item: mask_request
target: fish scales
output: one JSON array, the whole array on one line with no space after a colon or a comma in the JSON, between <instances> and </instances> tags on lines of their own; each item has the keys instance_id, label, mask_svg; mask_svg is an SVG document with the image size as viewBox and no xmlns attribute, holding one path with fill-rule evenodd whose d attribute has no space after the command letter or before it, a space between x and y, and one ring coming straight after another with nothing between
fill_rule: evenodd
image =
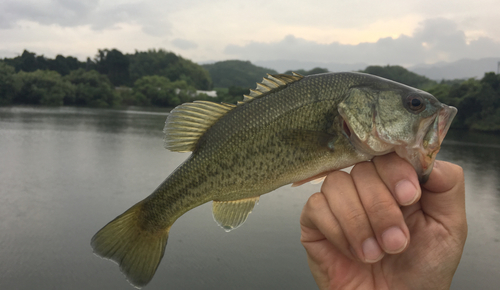
<instances>
[{"instance_id":1,"label":"fish scales","mask_svg":"<svg viewBox=\"0 0 500 290\"><path fill-rule=\"evenodd\" d=\"M177 218L192 208L213 200L214 219L226 230L234 229L244 222L260 196L286 184L304 180L325 172L342 168L394 150L410 161L419 172L422 161L427 162L419 175L429 174L427 163L433 162L439 146L433 145L433 151L420 144L442 141L439 132L445 134L454 115L453 109L438 102L429 94L391 81L361 73L330 73L304 77L279 75L271 76L278 80L274 82L264 80L267 85L260 84L244 102L237 106L226 106L205 102L185 104L172 111L166 123L167 147L177 151L192 151L191 155L149 196L112 221L97 233L92 240L93 251L102 256L117 261L131 283L137 286L143 286L151 280L163 255L170 228ZM415 158L419 154L417 148L422 148L432 160ZM426 104L425 111L418 112L415 99ZM430 128L431 120L444 126L438 130ZM207 119L216 121L202 121L205 113ZM397 131L395 137L391 136L391 131ZM195 133L183 134L183 130ZM410 136L405 131L411 131Z\"/></svg>"},{"instance_id":2,"label":"fish scales","mask_svg":"<svg viewBox=\"0 0 500 290\"><path fill-rule=\"evenodd\" d=\"M213 125L201 138L191 157L155 191L150 209L155 212L165 212L155 216L175 219L191 208L212 200L233 200L264 194L290 182L308 166L317 167L318 161L331 163L334 150L319 152L311 149L306 139L302 147L286 140L281 132L288 130L303 130L313 132L333 133L338 135L340 128L332 128L334 124L336 105L341 98L330 98L331 95L341 96L350 83L346 79L344 82L318 76L296 83L292 83L289 87L235 108ZM321 166L314 174L322 172ZM344 83L345 89L337 86ZM306 93L310 98L303 98ZM166 223L172 222L166 219ZM305 178L310 176L299 176Z\"/></svg>"}]
</instances>

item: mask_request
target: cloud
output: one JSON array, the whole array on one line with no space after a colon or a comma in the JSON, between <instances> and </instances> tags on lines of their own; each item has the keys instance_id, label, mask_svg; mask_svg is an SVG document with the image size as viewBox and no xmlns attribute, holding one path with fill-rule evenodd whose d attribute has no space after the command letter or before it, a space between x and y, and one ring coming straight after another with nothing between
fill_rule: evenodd
<instances>
[{"instance_id":1,"label":"cloud","mask_svg":"<svg viewBox=\"0 0 500 290\"><path fill-rule=\"evenodd\" d=\"M23 0L19 1L13 0L5 0L0 3L0 28L11 28L15 26L18 21L25 20L47 25L54 24L58 24L62 26L72 26L84 24L89 21L90 14L97 9L99 0L80 1L76 0L35 1Z\"/></svg>"},{"instance_id":2,"label":"cloud","mask_svg":"<svg viewBox=\"0 0 500 290\"><path fill-rule=\"evenodd\" d=\"M145 3L139 2L137 3L129 3L121 4L108 8L97 11L93 16L91 22L92 26L91 27L96 30L100 30L109 28L119 23L131 23L140 25L146 34L157 36L162 36L170 34L171 30L171 25L167 18L161 15L163 12Z\"/></svg>"},{"instance_id":3,"label":"cloud","mask_svg":"<svg viewBox=\"0 0 500 290\"><path fill-rule=\"evenodd\" d=\"M63 27L89 26L96 31L101 31L105 29L114 28L120 23L137 24L141 26L144 32L150 35L161 36L170 34L171 30L171 25L165 16L165 11L159 8L152 2L142 2L144 1L118 4L107 6L103 4L98 0L43 0L39 1L31 0L5 0L0 3L0 28L7 29L14 28L19 23L23 21L28 21L44 25L57 25Z\"/></svg>"},{"instance_id":4,"label":"cloud","mask_svg":"<svg viewBox=\"0 0 500 290\"><path fill-rule=\"evenodd\" d=\"M371 64L398 64L407 65L440 61L453 61L467 57L479 58L497 55L500 50L500 43L490 38L483 37L467 42L464 31L460 30L455 22L442 18L424 20L411 36L401 35L396 38L389 37L380 39L375 42L364 42L356 45L342 44L338 42L323 44L288 35L280 41L267 43L261 42L251 42L246 45L227 45L224 52L235 57L257 61L285 59L320 62L355 63L364 62Z\"/></svg>"},{"instance_id":5,"label":"cloud","mask_svg":"<svg viewBox=\"0 0 500 290\"><path fill-rule=\"evenodd\" d=\"M333 63L413 64L421 62L448 61L463 57L478 58L489 56L498 56L500 37L500 26L495 25L498 13L491 7L491 0L480 0L472 6L468 0L431 0L391 1L370 1L366 0L336 1L312 0L306 3L298 0L255 1L151 0L0 0L0 38L4 40L0 45L2 51L21 51L26 48L41 54L59 53L81 55L92 55L97 48L112 47L131 52L155 47L179 51L184 57L198 61L232 59L237 58L258 61L290 59L321 63ZM436 18L445 15L448 19ZM428 17L432 19L418 23Z\"/></svg>"},{"instance_id":6,"label":"cloud","mask_svg":"<svg viewBox=\"0 0 500 290\"><path fill-rule=\"evenodd\" d=\"M171 43L176 47L185 50L194 49L198 47L199 46L195 43L185 39L177 38L171 41Z\"/></svg>"}]
</instances>

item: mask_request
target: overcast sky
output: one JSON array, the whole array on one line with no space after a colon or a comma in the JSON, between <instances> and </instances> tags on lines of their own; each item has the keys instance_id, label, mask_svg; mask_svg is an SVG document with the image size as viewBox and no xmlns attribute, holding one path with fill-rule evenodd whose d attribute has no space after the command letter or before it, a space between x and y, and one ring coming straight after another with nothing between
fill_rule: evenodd
<instances>
[{"instance_id":1,"label":"overcast sky","mask_svg":"<svg viewBox=\"0 0 500 290\"><path fill-rule=\"evenodd\" d=\"M305 1L285 0L252 1L226 0L100 0L0 0L0 58L17 56L25 49L51 58L58 54L75 56L82 60L96 55L98 49L115 48L127 54L152 48L164 48L196 62L205 62L232 59L256 61L281 60L297 60L301 61L409 65L442 61L453 61L464 58L500 57L500 0L407 0L403 1L381 0L309 0Z\"/></svg>"}]
</instances>

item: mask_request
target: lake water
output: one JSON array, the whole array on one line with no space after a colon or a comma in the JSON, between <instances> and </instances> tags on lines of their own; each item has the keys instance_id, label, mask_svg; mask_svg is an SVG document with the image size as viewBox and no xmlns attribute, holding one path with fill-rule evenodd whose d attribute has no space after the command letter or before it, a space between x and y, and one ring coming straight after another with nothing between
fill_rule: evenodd
<instances>
[{"instance_id":1,"label":"lake water","mask_svg":"<svg viewBox=\"0 0 500 290\"><path fill-rule=\"evenodd\" d=\"M132 289L115 264L93 255L89 241L96 231L126 209L152 192L189 154L172 153L163 148L162 131L166 112L127 111L72 108L41 108L15 107L0 109L0 289ZM263 196L245 224L237 230L227 233L216 225L211 216L211 204L205 204L185 214L172 227L165 255L154 278L146 289L317 289L306 262L306 255L300 243L299 215L308 197L319 189L319 185L308 184L297 188L285 187ZM465 170L469 235L462 260L453 282L452 289L498 289L500 282L500 136L450 131L437 158L460 164Z\"/></svg>"}]
</instances>

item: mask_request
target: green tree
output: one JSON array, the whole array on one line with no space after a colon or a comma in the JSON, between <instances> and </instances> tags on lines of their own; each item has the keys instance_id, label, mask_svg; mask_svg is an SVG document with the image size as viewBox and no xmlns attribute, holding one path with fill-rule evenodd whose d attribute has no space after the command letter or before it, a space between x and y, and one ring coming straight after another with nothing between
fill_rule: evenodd
<instances>
[{"instance_id":1,"label":"green tree","mask_svg":"<svg viewBox=\"0 0 500 290\"><path fill-rule=\"evenodd\" d=\"M16 72L22 71L29 72L33 72L37 70L43 70L47 69L47 64L46 59L42 56L38 56L34 53L24 50L21 55L11 59L7 58L3 60L9 65L13 66Z\"/></svg>"},{"instance_id":2,"label":"green tree","mask_svg":"<svg viewBox=\"0 0 500 290\"><path fill-rule=\"evenodd\" d=\"M449 94L451 89L450 85L444 83L440 83L426 90L428 92L434 96L440 101L447 104L451 104L449 98Z\"/></svg>"},{"instance_id":3,"label":"green tree","mask_svg":"<svg viewBox=\"0 0 500 290\"><path fill-rule=\"evenodd\" d=\"M245 88L236 86L232 86L228 88L217 88L215 89L217 93L217 97L213 98L207 98L207 100L215 102L222 102L232 104L237 104L238 101L242 101L243 99L243 95L248 95L249 93L249 88Z\"/></svg>"},{"instance_id":4,"label":"green tree","mask_svg":"<svg viewBox=\"0 0 500 290\"><path fill-rule=\"evenodd\" d=\"M140 106L151 105L146 101L137 99L134 95L133 89L128 87L122 86L121 87L115 88L117 95L118 93L118 98L120 101L120 106Z\"/></svg>"},{"instance_id":5,"label":"green tree","mask_svg":"<svg viewBox=\"0 0 500 290\"><path fill-rule=\"evenodd\" d=\"M486 73L482 80L471 79L457 83L452 83L451 86L444 82L429 89L428 91L437 97L441 101L447 104L457 107L458 112L452 124L452 128L467 129L486 131L500 131L500 93L498 89L500 85L500 76L493 73Z\"/></svg>"},{"instance_id":6,"label":"green tree","mask_svg":"<svg viewBox=\"0 0 500 290\"><path fill-rule=\"evenodd\" d=\"M108 107L118 105L120 104L119 96L114 87L106 75L99 74L98 72L93 70L87 71L83 69L79 69L71 72L66 76L64 78L76 87L74 97L65 99L64 105L90 106L97 107Z\"/></svg>"},{"instance_id":7,"label":"green tree","mask_svg":"<svg viewBox=\"0 0 500 290\"><path fill-rule=\"evenodd\" d=\"M134 82L142 77L156 75L165 77L172 81L184 80L189 86L191 86L201 90L209 90L212 86L212 82L209 73L199 65L194 63L175 54L161 49L157 50L153 49L145 52L136 51L135 54L128 54L127 56L130 61L130 72L131 80Z\"/></svg>"},{"instance_id":8,"label":"green tree","mask_svg":"<svg viewBox=\"0 0 500 290\"><path fill-rule=\"evenodd\" d=\"M500 94L500 74L496 74L493 72L487 72L489 73L485 73L484 77L482 78L480 82L483 84L488 85L498 94Z\"/></svg>"},{"instance_id":9,"label":"green tree","mask_svg":"<svg viewBox=\"0 0 500 290\"><path fill-rule=\"evenodd\" d=\"M480 80L481 88L477 95L477 101L481 106L481 112L477 119L471 124L470 128L474 130L491 131L500 131L500 75L492 72L488 73L485 73L484 77Z\"/></svg>"},{"instance_id":10,"label":"green tree","mask_svg":"<svg viewBox=\"0 0 500 290\"><path fill-rule=\"evenodd\" d=\"M274 70L253 65L250 61L230 60L213 63L215 64L207 64L202 66L210 73L215 87L228 88L232 86L244 87L245 88L253 88L256 86L256 82L261 82L263 77L265 77L267 73L274 74L278 73Z\"/></svg>"},{"instance_id":11,"label":"green tree","mask_svg":"<svg viewBox=\"0 0 500 290\"><path fill-rule=\"evenodd\" d=\"M71 69L70 68L66 62L66 58L61 55L57 55L55 59L53 60L49 60L48 62L48 66L50 70L56 71L63 76L69 74Z\"/></svg>"},{"instance_id":12,"label":"green tree","mask_svg":"<svg viewBox=\"0 0 500 290\"><path fill-rule=\"evenodd\" d=\"M443 101L450 105L457 107L458 111L457 116L456 116L452 125L455 128L468 129L473 121L476 120L481 110L481 104L477 100L477 96L481 88L481 86L479 82L473 79L468 80L461 83L453 85L449 90L449 94Z\"/></svg>"},{"instance_id":13,"label":"green tree","mask_svg":"<svg viewBox=\"0 0 500 290\"><path fill-rule=\"evenodd\" d=\"M14 67L16 72L23 71L28 72L32 72L36 70L52 70L57 72L63 76L68 74L71 70L75 70L79 68L85 68L86 64L71 56L65 57L61 55L57 55L55 59L46 58L42 55L38 56L34 53L24 50L22 55L18 56L14 58L5 58L4 61L5 63Z\"/></svg>"},{"instance_id":14,"label":"green tree","mask_svg":"<svg viewBox=\"0 0 500 290\"><path fill-rule=\"evenodd\" d=\"M130 83L129 67L130 63L129 59L118 50L117 49L107 50L109 49L99 50L95 58L96 68L99 73L107 75L109 79L114 86L127 85Z\"/></svg>"},{"instance_id":15,"label":"green tree","mask_svg":"<svg viewBox=\"0 0 500 290\"><path fill-rule=\"evenodd\" d=\"M0 61L0 105L7 105L11 104L15 94L16 90L15 77L14 78L15 72L15 68L6 64L2 61Z\"/></svg>"},{"instance_id":16,"label":"green tree","mask_svg":"<svg viewBox=\"0 0 500 290\"><path fill-rule=\"evenodd\" d=\"M57 55L55 59L47 59L48 69L56 71L63 76L68 75L71 71L76 70L80 68L85 68L86 64L71 56L65 57L61 55Z\"/></svg>"},{"instance_id":17,"label":"green tree","mask_svg":"<svg viewBox=\"0 0 500 290\"><path fill-rule=\"evenodd\" d=\"M195 95L196 91L194 88L189 86L186 82L181 80L179 81L171 82L166 77L160 76L145 76L136 81L134 85L134 95L137 100L144 103L146 105L151 105L165 107L171 107L179 105L180 103L192 100Z\"/></svg>"},{"instance_id":18,"label":"green tree","mask_svg":"<svg viewBox=\"0 0 500 290\"><path fill-rule=\"evenodd\" d=\"M15 104L47 105L56 106L63 105L65 99L74 97L75 87L63 79L56 71L48 71L38 70L33 72L27 72L21 71L14 76L15 80L17 83L16 87L16 92L12 101Z\"/></svg>"}]
</instances>

